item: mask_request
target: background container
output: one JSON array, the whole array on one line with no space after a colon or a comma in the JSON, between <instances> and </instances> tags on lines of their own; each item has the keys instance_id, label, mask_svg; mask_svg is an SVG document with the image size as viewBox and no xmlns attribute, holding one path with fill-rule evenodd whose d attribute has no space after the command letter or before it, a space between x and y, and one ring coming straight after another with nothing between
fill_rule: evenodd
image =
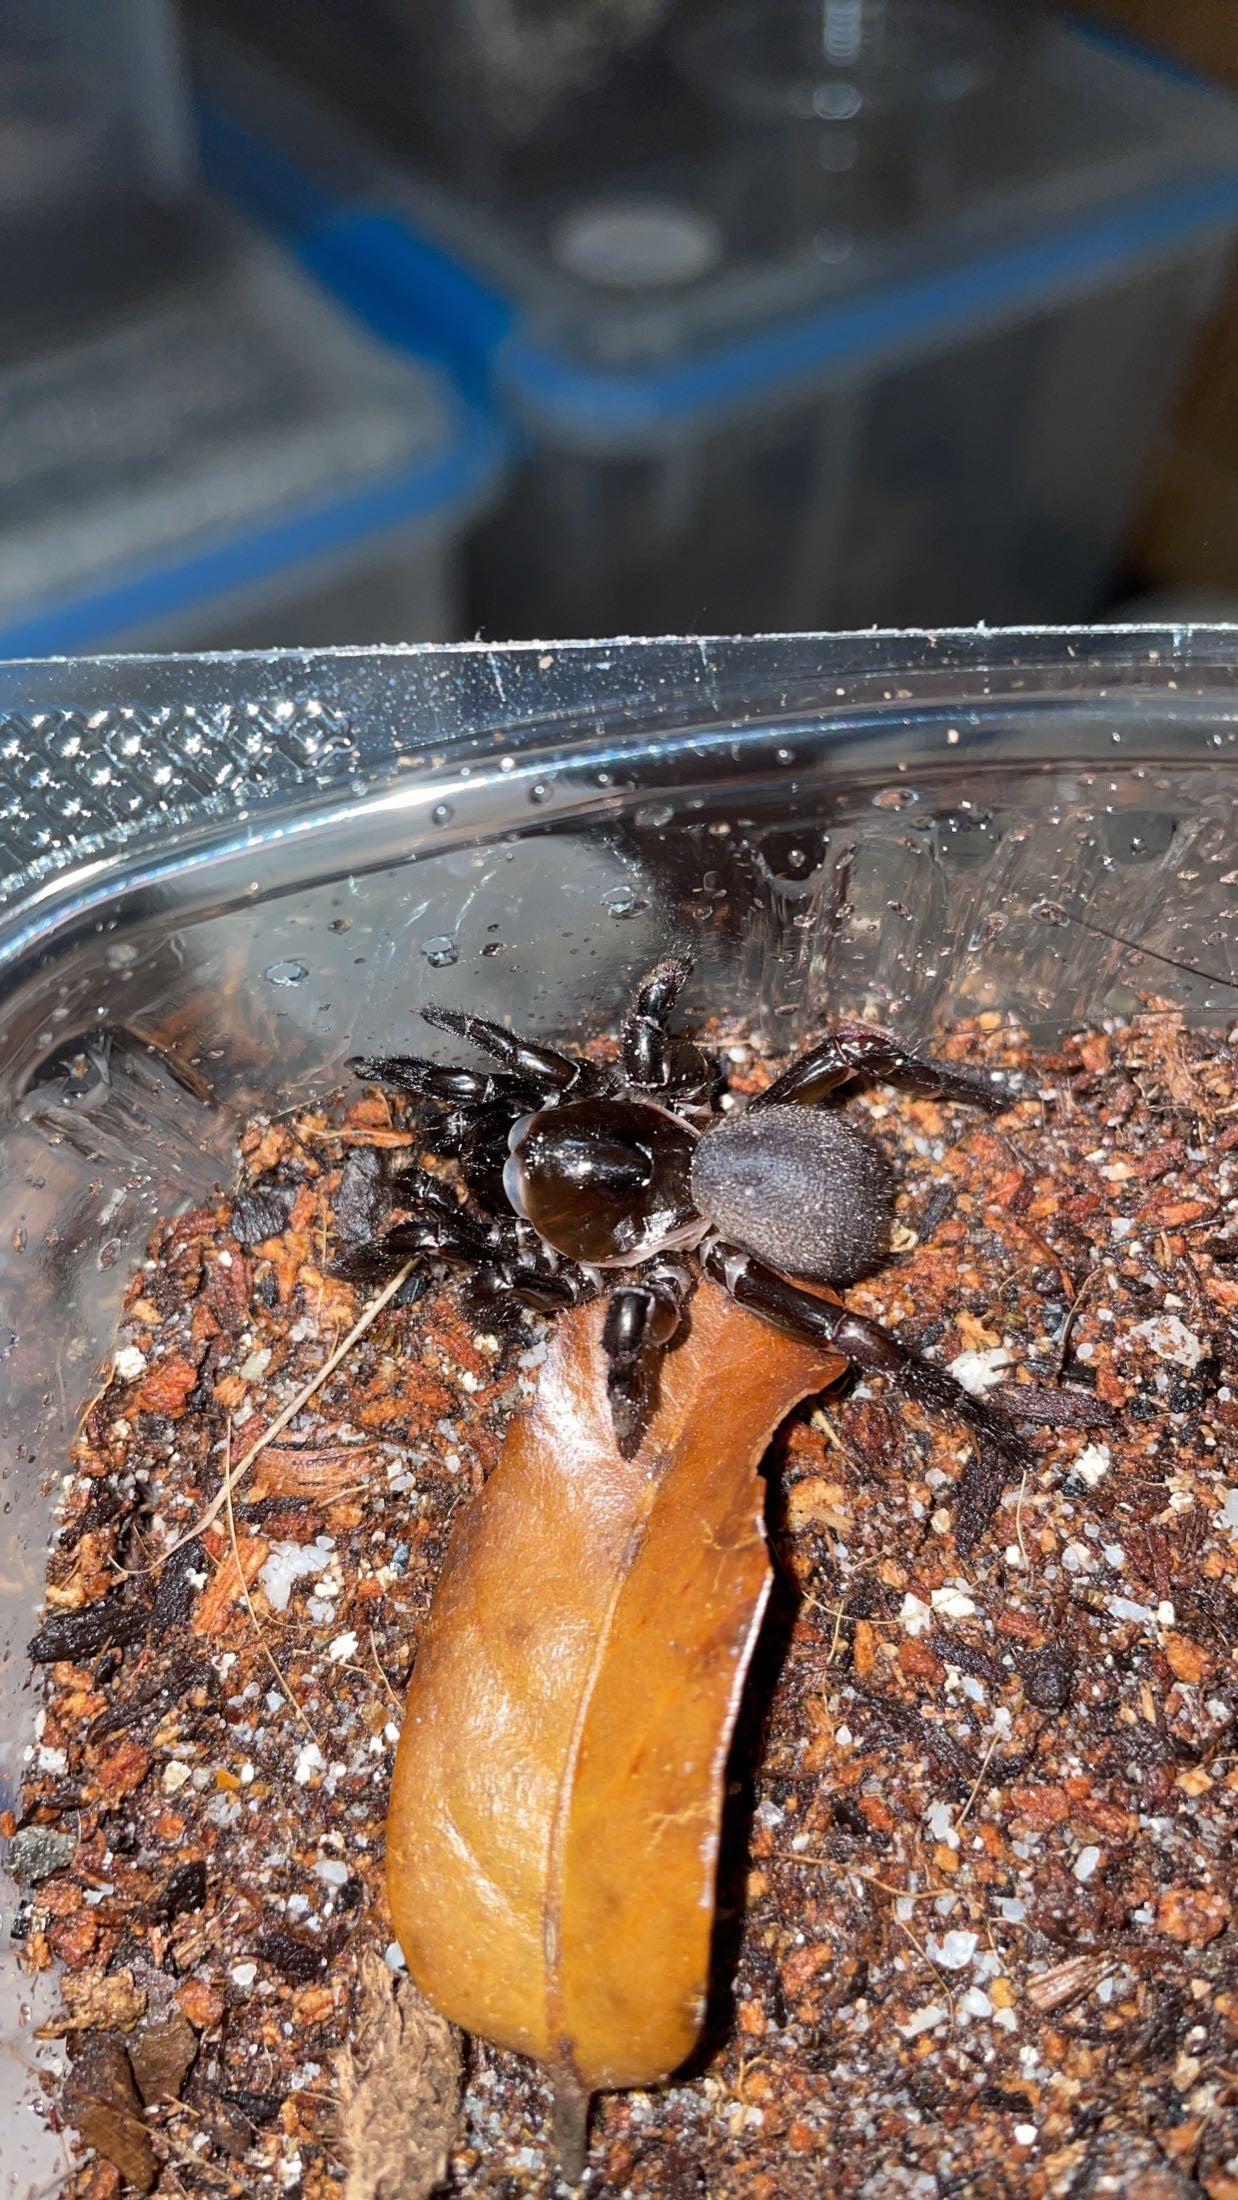
<instances>
[{"instance_id":1,"label":"background container","mask_svg":"<svg viewBox=\"0 0 1238 2200\"><path fill-rule=\"evenodd\" d=\"M495 425L423 367L394 357L349 323L273 244L198 203L193 212L193 257L159 289L52 349L42 347L0 366L0 654L168 643L178 647L453 638L464 623L457 554L463 530L494 487L502 441Z\"/></svg>"},{"instance_id":2,"label":"background container","mask_svg":"<svg viewBox=\"0 0 1238 2200\"><path fill-rule=\"evenodd\" d=\"M742 3L640 47L641 122L628 130L624 103L579 91L520 136L478 123L490 168L463 181L433 137L401 132L384 102L352 93L370 134L253 52L202 40L206 160L215 177L281 231L329 286L385 333L431 345L470 386L492 388L527 455L476 559L475 614L496 634L1071 617L1098 606L1112 585L1127 518L1200 317L1214 294L1238 214L1238 133L1233 102L1062 23L890 0L879 6L754 8ZM351 83L364 74L364 33L356 34Z\"/></svg>"},{"instance_id":3,"label":"background container","mask_svg":"<svg viewBox=\"0 0 1238 2200\"><path fill-rule=\"evenodd\" d=\"M5 275L5 307L0 357L68 328L87 326L103 308L156 286L180 260L188 244L187 203L197 170L183 53L170 0L114 0L104 9L87 0L8 0L0 16L0 255Z\"/></svg>"}]
</instances>

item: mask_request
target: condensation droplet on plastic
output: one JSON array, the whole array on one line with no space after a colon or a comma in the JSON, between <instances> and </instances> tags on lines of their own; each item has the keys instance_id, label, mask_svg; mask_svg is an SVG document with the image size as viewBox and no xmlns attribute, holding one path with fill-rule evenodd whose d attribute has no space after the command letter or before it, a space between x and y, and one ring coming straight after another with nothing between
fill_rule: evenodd
<instances>
[{"instance_id":1,"label":"condensation droplet on plastic","mask_svg":"<svg viewBox=\"0 0 1238 2200\"><path fill-rule=\"evenodd\" d=\"M530 787L528 798L531 804L539 807L551 799L552 790L549 784L543 781L537 781Z\"/></svg>"},{"instance_id":2,"label":"condensation droplet on plastic","mask_svg":"<svg viewBox=\"0 0 1238 2200\"><path fill-rule=\"evenodd\" d=\"M673 805L656 803L642 806L636 813L635 822L638 827L645 829L658 829L670 823L675 815Z\"/></svg>"},{"instance_id":3,"label":"condensation droplet on plastic","mask_svg":"<svg viewBox=\"0 0 1238 2200\"><path fill-rule=\"evenodd\" d=\"M602 896L603 904L610 916L616 919L623 919L633 916L648 907L648 902L639 896L635 888L629 885L614 887Z\"/></svg>"},{"instance_id":4,"label":"condensation droplet on plastic","mask_svg":"<svg viewBox=\"0 0 1238 2200\"><path fill-rule=\"evenodd\" d=\"M431 823L436 826L445 826L452 821L454 814L452 806L445 802L440 802L434 806L431 812Z\"/></svg>"},{"instance_id":5,"label":"condensation droplet on plastic","mask_svg":"<svg viewBox=\"0 0 1238 2200\"><path fill-rule=\"evenodd\" d=\"M451 935L434 935L422 943L421 953L433 969L450 967L459 960L459 951L457 943Z\"/></svg>"},{"instance_id":6,"label":"condensation droplet on plastic","mask_svg":"<svg viewBox=\"0 0 1238 2200\"><path fill-rule=\"evenodd\" d=\"M1050 900L1043 900L1031 905L1030 914L1036 921L1051 926L1066 926L1070 920L1068 912L1057 902Z\"/></svg>"},{"instance_id":7,"label":"condensation droplet on plastic","mask_svg":"<svg viewBox=\"0 0 1238 2200\"><path fill-rule=\"evenodd\" d=\"M265 967L263 974L266 979L273 984L282 987L292 987L301 984L309 973L307 965L300 961L290 958L276 961Z\"/></svg>"}]
</instances>

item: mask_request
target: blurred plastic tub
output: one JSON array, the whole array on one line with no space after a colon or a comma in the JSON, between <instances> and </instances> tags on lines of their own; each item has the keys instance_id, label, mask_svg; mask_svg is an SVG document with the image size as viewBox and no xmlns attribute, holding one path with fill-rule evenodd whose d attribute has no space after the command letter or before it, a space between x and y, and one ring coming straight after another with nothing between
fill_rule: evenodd
<instances>
[{"instance_id":1,"label":"blurred plastic tub","mask_svg":"<svg viewBox=\"0 0 1238 2200\"><path fill-rule=\"evenodd\" d=\"M92 0L8 0L0 13L0 256L6 280L0 356L88 324L123 296L142 295L167 277L188 243L188 199L196 178L196 154L178 26L171 0L111 0L105 9Z\"/></svg>"},{"instance_id":2,"label":"blurred plastic tub","mask_svg":"<svg viewBox=\"0 0 1238 2200\"><path fill-rule=\"evenodd\" d=\"M0 1595L0 1803L11 1803L32 1740L35 1699L23 1653L41 1593L46 1541L68 1444L154 1219L231 1179L236 1132L255 1108L283 1108L338 1084L347 1054L402 1044L431 996L555 1036L605 1028L639 972L672 947L695 957L690 1011L737 1016L788 1048L842 1012L878 1017L919 1041L964 1012L1017 1016L1042 1040L1077 1022L1132 1011L1148 993L1223 1026L1238 1006L1238 950L1230 885L1238 762L1238 628L778 638L0 665L0 1445L6 1556ZM6 1953L0 1977L0 2112L23 2096L32 1991ZM28 2114L5 2121L9 2178L51 2173L55 2150ZM6 1943L16 1894L0 1905Z\"/></svg>"},{"instance_id":3,"label":"blurred plastic tub","mask_svg":"<svg viewBox=\"0 0 1238 2200\"><path fill-rule=\"evenodd\" d=\"M388 352L346 319L269 239L197 206L192 261L157 292L72 340L0 366L0 655L113 646L297 645L377 640L453 639L464 622L457 556L463 532L496 489L502 434L484 409L468 406L432 371Z\"/></svg>"},{"instance_id":4,"label":"blurred plastic tub","mask_svg":"<svg viewBox=\"0 0 1238 2200\"><path fill-rule=\"evenodd\" d=\"M495 177L469 186L349 124L340 111L244 49L204 37L200 53L206 163L219 182L280 231L327 287L386 335L435 349L467 387L491 389L526 449L509 497L479 543L477 610L488 632L513 633L1073 617L1103 601L1146 464L1238 223L1238 111L1227 97L1064 24L922 4L755 8L740 0L667 49L650 83L665 107L660 145L625 146L622 116L591 108L597 128L496 153ZM851 25L854 51L819 47L830 20Z\"/></svg>"}]
</instances>

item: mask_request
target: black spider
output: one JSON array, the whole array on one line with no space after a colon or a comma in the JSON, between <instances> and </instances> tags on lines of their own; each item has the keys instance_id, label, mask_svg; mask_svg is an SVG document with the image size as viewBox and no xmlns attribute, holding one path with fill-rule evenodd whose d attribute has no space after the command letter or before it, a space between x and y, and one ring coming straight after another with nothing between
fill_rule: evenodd
<instances>
[{"instance_id":1,"label":"black spider","mask_svg":"<svg viewBox=\"0 0 1238 2200\"><path fill-rule=\"evenodd\" d=\"M426 1021L472 1042L500 1065L492 1070L451 1067L408 1056L356 1059L357 1074L417 1099L422 1152L456 1159L465 1197L420 1166L402 1167L361 1206L340 1270L358 1281L381 1276L418 1254L466 1265L480 1298L513 1296L546 1311L563 1308L611 1287L603 1335L615 1436L624 1457L635 1453L655 1397L658 1362L678 1331L697 1275L710 1274L741 1304L795 1337L823 1345L864 1371L881 1371L921 1402L953 1411L1010 1457L1020 1442L1010 1421L874 1322L792 1280L842 1287L878 1265L886 1251L893 1201L891 1174L876 1147L853 1123L819 1106L862 1077L999 1110L1012 1096L989 1079L928 1061L883 1031L860 1024L839 1025L740 1110L720 1111L721 1065L668 1024L691 964L669 957L640 984L622 1026L618 1063L605 1066L527 1041L484 1019L442 1007L422 1010ZM377 1229L374 1202L393 1195L406 1218Z\"/></svg>"}]
</instances>

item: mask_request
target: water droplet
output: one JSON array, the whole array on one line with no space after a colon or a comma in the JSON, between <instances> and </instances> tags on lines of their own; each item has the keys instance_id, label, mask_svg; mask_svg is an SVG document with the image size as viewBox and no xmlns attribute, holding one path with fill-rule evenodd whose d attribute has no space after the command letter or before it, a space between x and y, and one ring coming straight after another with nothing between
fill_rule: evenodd
<instances>
[{"instance_id":1,"label":"water droplet","mask_svg":"<svg viewBox=\"0 0 1238 2200\"><path fill-rule=\"evenodd\" d=\"M989 944L1001 935L1008 928L1009 920L1006 914L998 911L990 911L982 919L970 939L969 946L974 948Z\"/></svg>"},{"instance_id":2,"label":"water droplet","mask_svg":"<svg viewBox=\"0 0 1238 2200\"><path fill-rule=\"evenodd\" d=\"M614 919L625 919L643 911L649 906L647 901L639 896L635 888L629 885L614 887L602 896L603 905Z\"/></svg>"},{"instance_id":3,"label":"water droplet","mask_svg":"<svg viewBox=\"0 0 1238 2200\"><path fill-rule=\"evenodd\" d=\"M483 945L481 951L483 957L494 957L503 951L503 943L499 941L491 941Z\"/></svg>"},{"instance_id":4,"label":"water droplet","mask_svg":"<svg viewBox=\"0 0 1238 2200\"><path fill-rule=\"evenodd\" d=\"M542 781L537 781L529 789L529 803L539 806L544 804L551 799L552 790L549 784Z\"/></svg>"},{"instance_id":5,"label":"water droplet","mask_svg":"<svg viewBox=\"0 0 1238 2200\"><path fill-rule=\"evenodd\" d=\"M1052 926L1064 926L1070 922L1068 913L1061 904L1050 900L1043 900L1031 905L1030 914L1036 921Z\"/></svg>"},{"instance_id":6,"label":"water droplet","mask_svg":"<svg viewBox=\"0 0 1238 2200\"><path fill-rule=\"evenodd\" d=\"M449 935L434 935L422 943L421 952L432 968L438 969L453 966L459 960L459 950L455 939Z\"/></svg>"},{"instance_id":7,"label":"water droplet","mask_svg":"<svg viewBox=\"0 0 1238 2200\"><path fill-rule=\"evenodd\" d=\"M292 987L301 984L308 975L308 968L303 962L293 959L283 959L266 966L263 973L267 980L280 987Z\"/></svg>"},{"instance_id":8,"label":"water droplet","mask_svg":"<svg viewBox=\"0 0 1238 2200\"><path fill-rule=\"evenodd\" d=\"M635 822L639 827L647 829L657 829L670 823L674 816L673 805L662 803L643 805L637 812Z\"/></svg>"},{"instance_id":9,"label":"water droplet","mask_svg":"<svg viewBox=\"0 0 1238 2200\"><path fill-rule=\"evenodd\" d=\"M454 814L452 806L445 802L440 802L433 807L431 814L431 823L436 826L444 826L452 821Z\"/></svg>"}]
</instances>

